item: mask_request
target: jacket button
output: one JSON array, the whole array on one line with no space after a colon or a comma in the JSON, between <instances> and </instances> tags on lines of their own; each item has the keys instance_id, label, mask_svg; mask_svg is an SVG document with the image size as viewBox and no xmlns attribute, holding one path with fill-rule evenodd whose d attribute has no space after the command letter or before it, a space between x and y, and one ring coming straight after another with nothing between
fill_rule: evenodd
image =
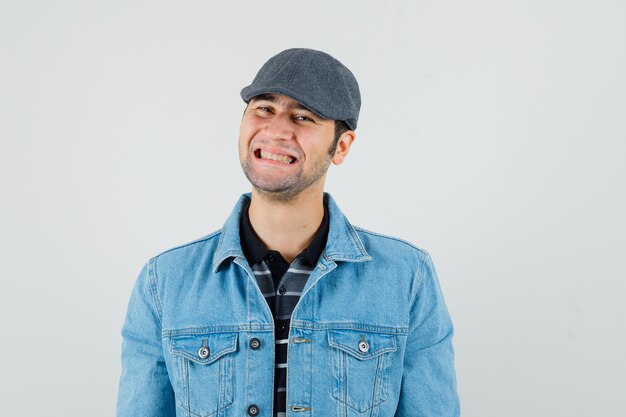
<instances>
[{"instance_id":1,"label":"jacket button","mask_svg":"<svg viewBox=\"0 0 626 417\"><path fill-rule=\"evenodd\" d=\"M210 350L208 347L202 346L198 351L198 356L202 359L206 359L210 354Z\"/></svg>"},{"instance_id":2,"label":"jacket button","mask_svg":"<svg viewBox=\"0 0 626 417\"><path fill-rule=\"evenodd\" d=\"M278 291L280 295L281 295L285 294L286 290L287 289L283 286L282 285L279 289L279 291Z\"/></svg>"},{"instance_id":3,"label":"jacket button","mask_svg":"<svg viewBox=\"0 0 626 417\"><path fill-rule=\"evenodd\" d=\"M367 341L363 340L361 340L358 345L359 351L365 353L369 351L369 344Z\"/></svg>"},{"instance_id":4,"label":"jacket button","mask_svg":"<svg viewBox=\"0 0 626 417\"><path fill-rule=\"evenodd\" d=\"M247 410L248 415L253 416L257 416L259 413L259 409L257 405L253 404L249 406Z\"/></svg>"},{"instance_id":5,"label":"jacket button","mask_svg":"<svg viewBox=\"0 0 626 417\"><path fill-rule=\"evenodd\" d=\"M257 338L253 338L250 340L250 344L249 344L251 349L256 350L261 346L261 341Z\"/></svg>"}]
</instances>

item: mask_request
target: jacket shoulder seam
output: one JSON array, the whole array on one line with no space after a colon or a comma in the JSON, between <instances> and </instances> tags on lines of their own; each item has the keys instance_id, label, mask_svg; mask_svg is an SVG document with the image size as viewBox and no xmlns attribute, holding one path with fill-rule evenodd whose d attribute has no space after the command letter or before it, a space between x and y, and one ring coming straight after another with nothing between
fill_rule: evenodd
<instances>
[{"instance_id":1,"label":"jacket shoulder seam","mask_svg":"<svg viewBox=\"0 0 626 417\"><path fill-rule=\"evenodd\" d=\"M396 237L371 231L357 226L353 226L356 231L374 236L392 240L405 244L421 253L424 256L428 255L428 251L415 245L412 243L404 239Z\"/></svg>"},{"instance_id":2,"label":"jacket shoulder seam","mask_svg":"<svg viewBox=\"0 0 626 417\"><path fill-rule=\"evenodd\" d=\"M213 232L208 235L204 236L189 242L178 245L163 251L151 258L155 260L162 255L174 251L190 246L208 241L214 238L222 233L223 229L220 229Z\"/></svg>"}]
</instances>

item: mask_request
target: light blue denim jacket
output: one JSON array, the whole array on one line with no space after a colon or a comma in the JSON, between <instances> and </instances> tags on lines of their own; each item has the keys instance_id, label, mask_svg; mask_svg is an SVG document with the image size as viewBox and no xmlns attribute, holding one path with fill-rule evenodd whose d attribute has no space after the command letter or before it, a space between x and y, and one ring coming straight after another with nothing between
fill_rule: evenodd
<instances>
[{"instance_id":1,"label":"light blue denim jacket","mask_svg":"<svg viewBox=\"0 0 626 417\"><path fill-rule=\"evenodd\" d=\"M330 226L326 247L308 280L292 315L288 350L287 415L295 417L393 417L451 417L459 415L452 343L453 328L429 253L401 240L377 234L352 226L329 195L328 203ZM169 250L149 260L140 273L131 297L123 329L122 367L117 408L117 417L149 417L172 416L201 417L247 416L249 407L255 405L259 416L272 417L274 365L274 328L272 314L242 253L239 235L239 224L243 196L221 230L198 240ZM255 337L261 345L249 343Z\"/></svg>"}]
</instances>

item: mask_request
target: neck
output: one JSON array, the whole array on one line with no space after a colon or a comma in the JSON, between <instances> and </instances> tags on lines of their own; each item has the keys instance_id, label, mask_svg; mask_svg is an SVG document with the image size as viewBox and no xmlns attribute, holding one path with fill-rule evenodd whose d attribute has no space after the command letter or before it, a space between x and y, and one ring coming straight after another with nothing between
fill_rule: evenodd
<instances>
[{"instance_id":1,"label":"neck","mask_svg":"<svg viewBox=\"0 0 626 417\"><path fill-rule=\"evenodd\" d=\"M323 190L306 190L287 202L273 200L253 189L249 212L250 221L255 232L268 249L278 251L289 263L309 245L322 222L324 213L323 200Z\"/></svg>"}]
</instances>

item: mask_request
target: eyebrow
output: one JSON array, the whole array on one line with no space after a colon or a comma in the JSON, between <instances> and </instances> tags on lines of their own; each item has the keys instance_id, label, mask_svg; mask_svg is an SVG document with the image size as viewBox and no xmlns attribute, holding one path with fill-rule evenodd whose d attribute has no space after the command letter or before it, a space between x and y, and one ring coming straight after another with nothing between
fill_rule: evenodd
<instances>
[{"instance_id":1,"label":"eyebrow","mask_svg":"<svg viewBox=\"0 0 626 417\"><path fill-rule=\"evenodd\" d=\"M273 94L265 93L267 94L262 94L252 97L250 101L265 101L276 102L276 96Z\"/></svg>"},{"instance_id":2,"label":"eyebrow","mask_svg":"<svg viewBox=\"0 0 626 417\"><path fill-rule=\"evenodd\" d=\"M250 101L268 101L273 103L277 103L277 99L275 94L267 93L261 94L253 97ZM299 110L305 110L322 119L325 119L309 108L305 106L296 100L296 104L290 107Z\"/></svg>"}]
</instances>

